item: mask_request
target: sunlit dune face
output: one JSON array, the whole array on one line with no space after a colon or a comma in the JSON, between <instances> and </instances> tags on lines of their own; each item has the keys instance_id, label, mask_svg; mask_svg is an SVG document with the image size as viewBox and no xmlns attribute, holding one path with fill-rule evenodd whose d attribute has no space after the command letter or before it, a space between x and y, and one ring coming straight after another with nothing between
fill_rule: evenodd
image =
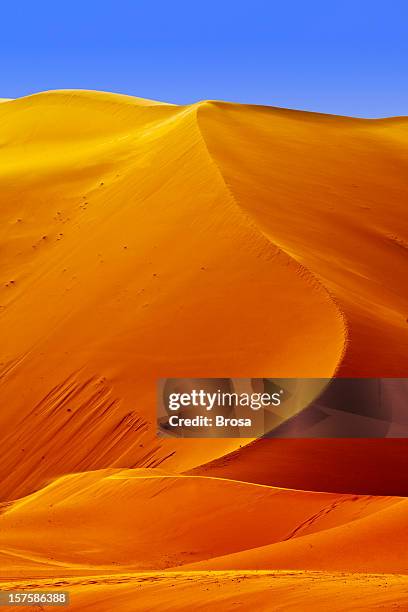
<instances>
[{"instance_id":1,"label":"sunlit dune face","mask_svg":"<svg viewBox=\"0 0 408 612\"><path fill-rule=\"evenodd\" d=\"M0 111L3 129L0 182L4 233L1 275L3 401L7 408L0 416L2 429L13 441L3 458L2 494L6 497L24 494L60 473L113 466L158 466L164 461L174 469L187 469L236 449L242 441L230 440L159 443L155 435L156 384L159 377L270 376L331 376L340 363L346 339L345 324L337 306L313 275L271 243L235 201L213 161L197 121L197 108L147 104L106 94L70 94L62 92L39 95L6 104ZM36 430L36 446L30 445L32 430ZM76 446L67 454L67 443Z\"/></svg>"}]
</instances>

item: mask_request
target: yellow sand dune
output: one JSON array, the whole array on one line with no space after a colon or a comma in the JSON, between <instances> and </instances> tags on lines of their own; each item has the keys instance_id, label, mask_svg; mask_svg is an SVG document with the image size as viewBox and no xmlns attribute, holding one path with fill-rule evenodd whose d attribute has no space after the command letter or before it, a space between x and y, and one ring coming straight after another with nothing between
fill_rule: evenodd
<instances>
[{"instance_id":1,"label":"yellow sand dune","mask_svg":"<svg viewBox=\"0 0 408 612\"><path fill-rule=\"evenodd\" d=\"M76 598L72 609L209 609L269 608L271 588L286 609L341 609L351 598L357 610L406 604L406 571L406 500L378 493L407 494L402 483L407 441L260 441L244 448L248 440L159 440L155 431L156 380L161 377L405 376L408 351L408 291L407 286L408 218L406 214L408 143L406 118L372 121L217 102L178 106L102 92L56 91L0 103L0 443L0 558L3 587L70 587ZM252 568L300 568L300 572L252 573ZM183 566L179 575L152 571ZM395 576L379 577L372 572L389 572ZM222 568L222 576L207 571ZM371 574L350 576L349 571Z\"/></svg>"},{"instance_id":2,"label":"yellow sand dune","mask_svg":"<svg viewBox=\"0 0 408 612\"><path fill-rule=\"evenodd\" d=\"M1 287L0 302L2 343L0 360L3 409L0 424L7 441L1 489L2 498L20 496L60 473L116 466L156 466L169 459L172 468L187 469L237 448L235 441L159 443L154 436L155 384L159 376L280 376L330 376L335 370L354 375L402 375L407 351L406 296L405 284L407 224L403 206L405 190L405 120L369 121L274 109L207 102L181 107L107 93L62 91L34 95L5 103L0 110Z\"/></svg>"},{"instance_id":3,"label":"yellow sand dune","mask_svg":"<svg viewBox=\"0 0 408 612\"><path fill-rule=\"evenodd\" d=\"M0 108L0 181L2 248L0 304L1 322L1 395L4 408L0 416L0 427L4 437L0 494L13 499L32 490L57 474L114 466L156 466L170 456L172 468L186 469L238 447L238 441L201 441L159 444L155 436L156 379L161 376L193 376L332 375L344 351L344 322L328 293L305 269L271 243L231 196L206 146L197 121L198 106L149 105L128 97L88 92L50 92L12 101Z\"/></svg>"}]
</instances>

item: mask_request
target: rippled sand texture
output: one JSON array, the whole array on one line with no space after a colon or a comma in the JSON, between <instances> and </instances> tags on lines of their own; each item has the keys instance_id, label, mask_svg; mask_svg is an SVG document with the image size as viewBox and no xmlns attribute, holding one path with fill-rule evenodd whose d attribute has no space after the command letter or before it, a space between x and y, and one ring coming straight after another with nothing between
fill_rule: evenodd
<instances>
[{"instance_id":1,"label":"rippled sand texture","mask_svg":"<svg viewBox=\"0 0 408 612\"><path fill-rule=\"evenodd\" d=\"M183 107L105 93L60 91L40 94L0 104L0 444L0 574L3 588L64 587L71 592L72 610L126 610L243 609L328 610L372 610L374 606L407 609L408 568L407 443L403 440L159 440L155 427L156 380L160 377L254 377L407 376L408 318L408 119L363 120L220 102L205 102Z\"/></svg>"}]
</instances>

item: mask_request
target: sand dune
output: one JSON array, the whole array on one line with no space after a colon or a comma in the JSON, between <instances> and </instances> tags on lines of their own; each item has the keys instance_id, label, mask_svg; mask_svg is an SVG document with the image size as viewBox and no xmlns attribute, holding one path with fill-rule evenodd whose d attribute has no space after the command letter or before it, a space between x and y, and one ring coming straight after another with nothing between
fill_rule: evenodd
<instances>
[{"instance_id":1,"label":"sand dune","mask_svg":"<svg viewBox=\"0 0 408 612\"><path fill-rule=\"evenodd\" d=\"M68 472L115 466L156 466L171 455L171 468L186 469L237 448L237 441L158 444L154 434L155 384L159 376L267 375L332 375L339 363L345 343L343 318L324 288L299 264L275 247L232 199L208 151L197 123L197 108L142 104L130 98L105 94L57 92L11 101L0 108L2 135L0 184L3 252L1 302L2 325L1 392L4 406L0 422L7 449L3 457L1 495L12 499L42 485L48 478Z\"/></svg>"},{"instance_id":2,"label":"sand dune","mask_svg":"<svg viewBox=\"0 0 408 612\"><path fill-rule=\"evenodd\" d=\"M344 374L401 375L407 350L406 297L404 278L407 229L404 213L404 120L366 121L266 108L213 103L180 107L105 93L59 91L11 101L1 106L0 192L2 229L1 354L2 431L8 448L3 461L2 498L21 497L58 474L109 467L159 466L164 460L173 469L188 469L234 450L236 441L159 443L154 435L155 381L159 376L260 375L329 376L338 369ZM66 440L75 441L75 450L66 453ZM33 445L31 431L38 432Z\"/></svg>"},{"instance_id":3,"label":"sand dune","mask_svg":"<svg viewBox=\"0 0 408 612\"><path fill-rule=\"evenodd\" d=\"M304 536L344 524L398 505L399 498L362 496L296 491L212 478L177 476L151 470L106 470L61 477L40 491L8 505L0 517L0 550L14 554L31 552L31 561L50 561L50 574L55 575L55 564L74 570L107 569L164 569ZM38 576L46 572L45 568L38 568Z\"/></svg>"},{"instance_id":4,"label":"sand dune","mask_svg":"<svg viewBox=\"0 0 408 612\"><path fill-rule=\"evenodd\" d=\"M372 121L217 102L203 102L184 107L102 92L57 91L0 103L0 364L0 503L0 577L3 587L68 586L75 597L72 609L209 609L269 609L271 591L283 609L344 610L351 598L354 610L406 605L406 553L406 499L385 496L406 496L407 443L403 440L258 440L161 440L155 435L156 381L159 377L256 377L405 376L408 350L407 219L407 118ZM296 570L254 574L253 568ZM163 569L184 568L178 575Z\"/></svg>"}]
</instances>

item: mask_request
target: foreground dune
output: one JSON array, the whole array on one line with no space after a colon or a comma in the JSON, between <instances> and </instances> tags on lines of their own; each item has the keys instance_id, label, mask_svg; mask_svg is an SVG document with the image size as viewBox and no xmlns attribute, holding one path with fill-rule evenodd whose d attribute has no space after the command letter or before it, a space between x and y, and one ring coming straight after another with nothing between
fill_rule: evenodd
<instances>
[{"instance_id":1,"label":"foreground dune","mask_svg":"<svg viewBox=\"0 0 408 612\"><path fill-rule=\"evenodd\" d=\"M193 604L200 609L230 610L238 604L256 609L270 609L271 601L277 602L273 609L326 609L327 603L335 598L338 610L352 609L346 606L353 597L353 609L369 610L380 604L405 607L407 574L407 500L402 498L364 496L296 491L206 477L170 475L158 470L106 470L62 477L39 492L6 505L0 518L0 589L58 589L70 592L72 610L186 610ZM285 569L275 573L258 570ZM166 574L156 572L170 567Z\"/></svg>"},{"instance_id":2,"label":"foreground dune","mask_svg":"<svg viewBox=\"0 0 408 612\"><path fill-rule=\"evenodd\" d=\"M11 562L5 572L0 569L0 575L21 575L21 558L30 550L30 561L51 563L35 570L37 575L54 574L65 564L66 571L101 569L162 569L211 559L224 555L299 538L335 527L400 507L401 499L393 497L376 497L296 491L212 478L167 475L153 470L106 470L62 477L40 491L8 505L0 517L0 550L16 556L15 571ZM387 528L391 529L395 522L389 520Z\"/></svg>"}]
</instances>

